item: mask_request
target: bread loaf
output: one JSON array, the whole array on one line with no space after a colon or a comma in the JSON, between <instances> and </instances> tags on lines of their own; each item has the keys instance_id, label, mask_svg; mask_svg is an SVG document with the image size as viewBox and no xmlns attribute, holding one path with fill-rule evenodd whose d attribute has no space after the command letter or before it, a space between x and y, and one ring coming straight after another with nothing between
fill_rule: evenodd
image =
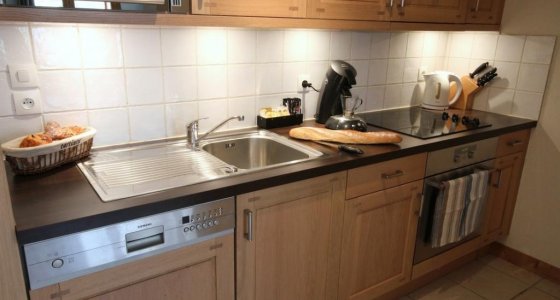
<instances>
[{"instance_id":1,"label":"bread loaf","mask_svg":"<svg viewBox=\"0 0 560 300\"><path fill-rule=\"evenodd\" d=\"M332 130L323 128L307 127L298 127L290 130L289 135L294 138L306 140L324 141L353 144L375 144L394 143L398 143L402 141L402 138L399 134L391 132L362 132L351 130Z\"/></svg>"}]
</instances>

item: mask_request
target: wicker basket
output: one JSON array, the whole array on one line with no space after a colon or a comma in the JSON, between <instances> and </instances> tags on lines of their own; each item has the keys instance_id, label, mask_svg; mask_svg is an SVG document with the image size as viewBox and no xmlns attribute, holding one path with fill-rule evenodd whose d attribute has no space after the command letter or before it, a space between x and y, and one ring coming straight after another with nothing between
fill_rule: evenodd
<instances>
[{"instance_id":1,"label":"wicker basket","mask_svg":"<svg viewBox=\"0 0 560 300\"><path fill-rule=\"evenodd\" d=\"M24 137L20 137L5 143L1 146L6 158L15 174L29 175L42 173L67 163L73 162L89 155L92 145L94 136L96 132L95 128L87 127L83 133L75 136L40 146L25 148L20 148L19 145Z\"/></svg>"}]
</instances>

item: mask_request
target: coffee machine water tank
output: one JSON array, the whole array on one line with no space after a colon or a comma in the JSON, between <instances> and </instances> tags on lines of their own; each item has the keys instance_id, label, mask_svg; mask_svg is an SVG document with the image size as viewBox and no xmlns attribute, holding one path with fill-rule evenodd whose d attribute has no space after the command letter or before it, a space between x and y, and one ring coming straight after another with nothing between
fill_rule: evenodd
<instances>
[{"instance_id":1,"label":"coffee machine water tank","mask_svg":"<svg viewBox=\"0 0 560 300\"><path fill-rule=\"evenodd\" d=\"M351 96L350 90L352 86L356 84L356 78L357 72L355 68L347 62L339 60L332 61L321 87L315 117L316 122L323 124L333 115L338 115L342 114L342 105L340 101L340 96L342 95Z\"/></svg>"}]
</instances>

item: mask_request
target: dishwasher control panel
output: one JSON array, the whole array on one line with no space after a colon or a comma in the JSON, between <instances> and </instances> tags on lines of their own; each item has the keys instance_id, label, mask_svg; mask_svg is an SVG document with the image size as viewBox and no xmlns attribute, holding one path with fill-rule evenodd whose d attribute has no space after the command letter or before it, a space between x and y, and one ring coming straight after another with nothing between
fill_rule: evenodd
<instances>
[{"instance_id":1,"label":"dishwasher control panel","mask_svg":"<svg viewBox=\"0 0 560 300\"><path fill-rule=\"evenodd\" d=\"M201 241L228 234L233 234L233 229L235 225L235 204L234 197L223 199L111 225L24 245L24 251L30 286L32 290L101 270L136 259L142 258L170 250L194 244Z\"/></svg>"}]
</instances>

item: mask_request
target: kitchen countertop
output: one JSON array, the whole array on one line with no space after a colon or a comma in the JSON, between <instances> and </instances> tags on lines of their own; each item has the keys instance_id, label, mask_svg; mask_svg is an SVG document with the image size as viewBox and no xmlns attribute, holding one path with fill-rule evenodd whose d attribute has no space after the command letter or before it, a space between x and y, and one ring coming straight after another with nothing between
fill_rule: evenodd
<instances>
[{"instance_id":1,"label":"kitchen countertop","mask_svg":"<svg viewBox=\"0 0 560 300\"><path fill-rule=\"evenodd\" d=\"M492 126L475 130L424 140L403 135L403 141L397 145L359 145L365 153L359 156L338 152L332 148L306 141L302 142L326 154L317 159L295 164L225 177L211 181L105 203L99 197L75 164L70 164L44 174L29 176L16 176L7 168L18 242L24 244L62 235L77 232L128 220L223 198L326 174L410 155L458 145L505 134L510 132L536 127L536 121L477 111L476 115L484 117ZM286 137L291 127L270 130ZM312 121L305 121L301 126L322 126ZM382 129L369 126L370 131L378 131Z\"/></svg>"}]
</instances>

